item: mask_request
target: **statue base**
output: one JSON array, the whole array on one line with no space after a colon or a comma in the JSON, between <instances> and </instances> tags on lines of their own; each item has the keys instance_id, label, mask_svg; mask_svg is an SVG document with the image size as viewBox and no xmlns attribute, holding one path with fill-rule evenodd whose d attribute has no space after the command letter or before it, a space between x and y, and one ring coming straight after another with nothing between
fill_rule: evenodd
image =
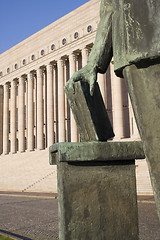
<instances>
[{"instance_id":1,"label":"statue base","mask_svg":"<svg viewBox=\"0 0 160 240\"><path fill-rule=\"evenodd\" d=\"M59 239L64 240L69 240L92 239L101 240L105 239L112 240L138 240L138 222L137 199L136 189L135 166L135 159L143 159L144 155L141 142L88 142L84 143L63 143L55 144L50 147L50 164L57 164L58 191L59 231Z\"/></svg>"}]
</instances>

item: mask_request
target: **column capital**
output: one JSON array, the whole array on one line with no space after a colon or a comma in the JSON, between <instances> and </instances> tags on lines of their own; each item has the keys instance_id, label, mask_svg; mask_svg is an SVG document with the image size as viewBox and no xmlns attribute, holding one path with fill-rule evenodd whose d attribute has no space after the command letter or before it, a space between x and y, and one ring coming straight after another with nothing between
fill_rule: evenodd
<instances>
[{"instance_id":1,"label":"column capital","mask_svg":"<svg viewBox=\"0 0 160 240\"><path fill-rule=\"evenodd\" d=\"M53 70L53 64L49 63L50 64L47 64L46 68L48 69L46 70L52 72Z\"/></svg>"},{"instance_id":2,"label":"column capital","mask_svg":"<svg viewBox=\"0 0 160 240\"><path fill-rule=\"evenodd\" d=\"M50 68L48 67L52 68L53 71L57 66L58 60L53 60L55 61L49 62L46 64L46 69L47 67Z\"/></svg>"},{"instance_id":3,"label":"column capital","mask_svg":"<svg viewBox=\"0 0 160 240\"><path fill-rule=\"evenodd\" d=\"M28 76L31 72L31 74L35 75L36 71L38 68L34 68L26 70L26 71L25 75Z\"/></svg>"},{"instance_id":4,"label":"column capital","mask_svg":"<svg viewBox=\"0 0 160 240\"><path fill-rule=\"evenodd\" d=\"M62 59L59 59L58 62L58 66L64 67L65 63L66 62Z\"/></svg>"},{"instance_id":5,"label":"column capital","mask_svg":"<svg viewBox=\"0 0 160 240\"><path fill-rule=\"evenodd\" d=\"M83 48L81 52L82 56L82 66L83 68L86 64L87 65L88 58L89 54L89 50L86 46L85 48Z\"/></svg>"},{"instance_id":6,"label":"column capital","mask_svg":"<svg viewBox=\"0 0 160 240\"><path fill-rule=\"evenodd\" d=\"M34 75L34 73L31 71L27 74L31 81L32 79L33 81Z\"/></svg>"},{"instance_id":7,"label":"column capital","mask_svg":"<svg viewBox=\"0 0 160 240\"><path fill-rule=\"evenodd\" d=\"M9 87L10 83L9 81L6 82L2 85L8 85Z\"/></svg>"},{"instance_id":8,"label":"column capital","mask_svg":"<svg viewBox=\"0 0 160 240\"><path fill-rule=\"evenodd\" d=\"M9 82L5 82L3 86L5 89L9 89L10 83Z\"/></svg>"},{"instance_id":9,"label":"column capital","mask_svg":"<svg viewBox=\"0 0 160 240\"><path fill-rule=\"evenodd\" d=\"M53 66L53 70L55 70L57 66L57 63L54 63Z\"/></svg>"},{"instance_id":10,"label":"column capital","mask_svg":"<svg viewBox=\"0 0 160 240\"><path fill-rule=\"evenodd\" d=\"M43 69L40 67L36 69L37 74L41 75L42 77L43 73Z\"/></svg>"},{"instance_id":11,"label":"column capital","mask_svg":"<svg viewBox=\"0 0 160 240\"><path fill-rule=\"evenodd\" d=\"M11 82L11 87L16 87L17 85L17 79L13 79Z\"/></svg>"},{"instance_id":12,"label":"column capital","mask_svg":"<svg viewBox=\"0 0 160 240\"><path fill-rule=\"evenodd\" d=\"M86 56L89 56L89 49L87 47L84 47L84 49L83 47L81 51L83 56L84 53Z\"/></svg>"},{"instance_id":13,"label":"column capital","mask_svg":"<svg viewBox=\"0 0 160 240\"><path fill-rule=\"evenodd\" d=\"M72 52L69 56L69 60L70 62L73 61L75 62L77 59L77 55L76 54Z\"/></svg>"},{"instance_id":14,"label":"column capital","mask_svg":"<svg viewBox=\"0 0 160 240\"><path fill-rule=\"evenodd\" d=\"M24 76L20 76L19 79L19 85L24 84L25 80Z\"/></svg>"}]
</instances>

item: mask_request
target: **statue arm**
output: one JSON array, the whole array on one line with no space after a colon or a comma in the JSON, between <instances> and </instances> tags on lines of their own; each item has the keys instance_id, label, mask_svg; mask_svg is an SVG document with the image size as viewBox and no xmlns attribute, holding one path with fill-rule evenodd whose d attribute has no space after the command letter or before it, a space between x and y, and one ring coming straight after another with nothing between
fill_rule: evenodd
<instances>
[{"instance_id":1,"label":"statue arm","mask_svg":"<svg viewBox=\"0 0 160 240\"><path fill-rule=\"evenodd\" d=\"M100 73L105 73L108 67L113 55L112 50L112 19L113 9L111 1L103 0L101 0L100 15L100 20L97 31L96 38L94 44L94 45L89 56L87 65L89 65L94 68L96 68L96 71Z\"/></svg>"},{"instance_id":2,"label":"statue arm","mask_svg":"<svg viewBox=\"0 0 160 240\"><path fill-rule=\"evenodd\" d=\"M105 73L112 58L112 16L113 10L111 2L111 0L101 0L100 16L100 20L97 31L95 42L88 59L87 65L74 74L73 75L70 79L67 84L74 88L74 82L81 81L86 81L89 83L90 87L90 91L91 95L93 95L94 89L94 85L97 79L97 73Z\"/></svg>"}]
</instances>

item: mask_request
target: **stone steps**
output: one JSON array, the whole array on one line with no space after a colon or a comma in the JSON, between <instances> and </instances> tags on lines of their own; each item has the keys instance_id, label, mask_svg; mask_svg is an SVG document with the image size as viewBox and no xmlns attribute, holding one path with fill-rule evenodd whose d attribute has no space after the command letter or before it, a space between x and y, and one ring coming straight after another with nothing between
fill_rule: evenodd
<instances>
[{"instance_id":1,"label":"stone steps","mask_svg":"<svg viewBox=\"0 0 160 240\"><path fill-rule=\"evenodd\" d=\"M5 155L6 156L0 156L0 190L2 191L6 190L11 191L22 191L45 192L57 192L56 170L56 166L49 165L49 156L48 149L45 150L37 151L21 153Z\"/></svg>"},{"instance_id":2,"label":"stone steps","mask_svg":"<svg viewBox=\"0 0 160 240\"><path fill-rule=\"evenodd\" d=\"M57 185L56 166L49 165L49 150L47 149L45 150L37 151L21 153L5 155L5 156L0 155L0 191L6 191L41 192L57 192ZM143 195L147 194L148 195L153 194L149 176L147 165L145 160L137 160L136 163L137 188L137 192L139 195Z\"/></svg>"},{"instance_id":3,"label":"stone steps","mask_svg":"<svg viewBox=\"0 0 160 240\"><path fill-rule=\"evenodd\" d=\"M136 160L136 177L137 187L137 191L138 195L152 195L153 193L151 184L150 179L150 178L147 165L146 160Z\"/></svg>"}]
</instances>

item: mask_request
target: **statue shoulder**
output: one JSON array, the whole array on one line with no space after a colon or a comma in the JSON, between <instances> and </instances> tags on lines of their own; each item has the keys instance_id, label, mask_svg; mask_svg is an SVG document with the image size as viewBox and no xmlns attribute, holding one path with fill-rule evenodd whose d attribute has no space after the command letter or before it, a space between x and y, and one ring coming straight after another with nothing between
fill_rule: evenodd
<instances>
[{"instance_id":1,"label":"statue shoulder","mask_svg":"<svg viewBox=\"0 0 160 240\"><path fill-rule=\"evenodd\" d=\"M100 16L103 17L106 13L107 15L107 12L113 11L112 0L101 0L100 12Z\"/></svg>"}]
</instances>

